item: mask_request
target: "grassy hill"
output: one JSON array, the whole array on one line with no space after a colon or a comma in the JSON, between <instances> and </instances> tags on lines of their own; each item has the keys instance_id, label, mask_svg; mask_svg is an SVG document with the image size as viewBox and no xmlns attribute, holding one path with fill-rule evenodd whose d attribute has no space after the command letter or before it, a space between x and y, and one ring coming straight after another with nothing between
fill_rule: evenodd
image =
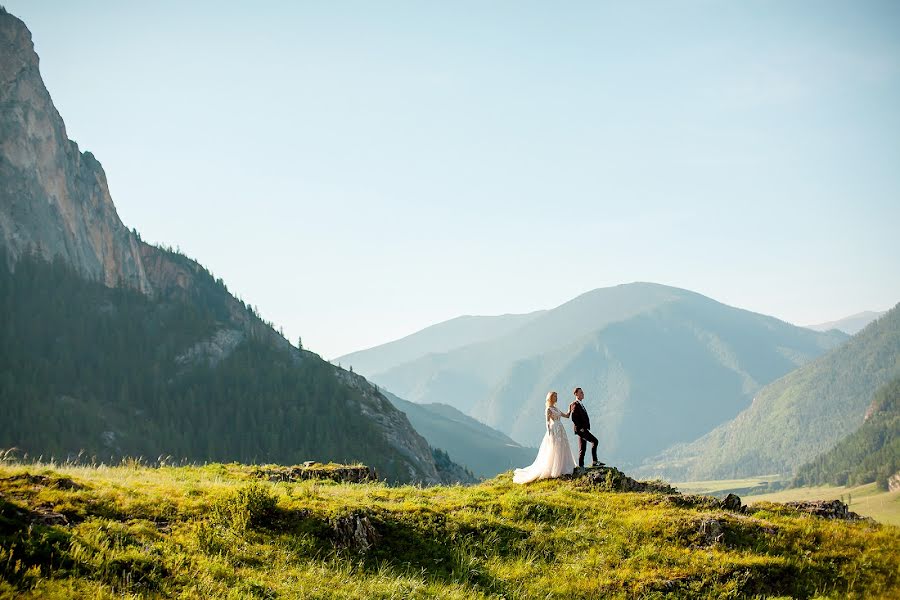
<instances>
[{"instance_id":1,"label":"grassy hill","mask_svg":"<svg viewBox=\"0 0 900 600\"><path fill-rule=\"evenodd\" d=\"M388 487L381 483L351 484L315 481L273 483L255 478L254 468L234 464L152 469L133 464L117 467L72 467L8 464L0 468L0 597L45 598L183 597L188 598L605 598L896 597L900 584L900 529L867 522L830 521L773 505L761 505L745 514L698 502L679 501L661 494L613 492L580 479L545 481L526 486L514 485L508 474L472 487ZM711 518L723 527L723 537L716 542L701 531Z\"/></svg>"},{"instance_id":2,"label":"grassy hill","mask_svg":"<svg viewBox=\"0 0 900 600\"><path fill-rule=\"evenodd\" d=\"M761 473L793 474L800 466L833 447L843 438L859 428L875 391L900 373L900 306L899 304L840 347L768 385L756 395L751 406L734 419L692 443L675 448L649 461L641 472L647 475L657 474L678 480L722 479L752 476Z\"/></svg>"},{"instance_id":3,"label":"grassy hill","mask_svg":"<svg viewBox=\"0 0 900 600\"><path fill-rule=\"evenodd\" d=\"M406 414L414 428L426 439L431 446L444 449L452 460L468 468L478 477L491 477L515 467L531 464L537 453L537 449L519 445L507 436L462 413L449 405L437 404L417 404L403 400L387 391L382 391L394 406Z\"/></svg>"},{"instance_id":4,"label":"grassy hill","mask_svg":"<svg viewBox=\"0 0 900 600\"><path fill-rule=\"evenodd\" d=\"M676 443L689 442L736 416L762 387L847 339L841 332L820 333L796 327L773 318L730 307L686 290L648 283L637 283L595 290L554 309L540 313L506 335L446 352L431 353L380 373L363 372L374 381L403 398L416 402L449 404L526 445L538 445L543 434L543 400L548 390L556 389L566 401L575 385L583 387L603 458L618 464L636 464ZM357 355L378 356L379 347Z\"/></svg>"},{"instance_id":5,"label":"grassy hill","mask_svg":"<svg viewBox=\"0 0 900 600\"><path fill-rule=\"evenodd\" d=\"M853 485L876 482L881 489L888 490L888 478L900 470L900 376L879 389L876 393L860 428L842 440L832 449L799 468L794 481L795 485L805 486L818 484Z\"/></svg>"}]
</instances>

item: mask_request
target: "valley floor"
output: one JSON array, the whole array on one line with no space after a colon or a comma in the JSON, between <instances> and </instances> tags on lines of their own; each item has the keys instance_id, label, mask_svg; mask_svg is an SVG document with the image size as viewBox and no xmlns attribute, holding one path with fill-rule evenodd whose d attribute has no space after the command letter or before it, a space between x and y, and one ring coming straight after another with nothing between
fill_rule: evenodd
<instances>
[{"instance_id":1,"label":"valley floor","mask_svg":"<svg viewBox=\"0 0 900 600\"><path fill-rule=\"evenodd\" d=\"M550 480L523 486L513 484L508 473L475 486L390 487L382 483L351 484L328 481L271 482L259 477L258 468L239 464L152 468L134 464L115 467L77 467L0 463L0 598L461 598L633 598L900 597L900 528L865 522L828 521L772 504L759 504L747 511L726 510L714 502L661 493L623 493L586 479Z\"/></svg>"},{"instance_id":2,"label":"valley floor","mask_svg":"<svg viewBox=\"0 0 900 600\"><path fill-rule=\"evenodd\" d=\"M879 490L874 483L857 486L821 486L792 488L771 492L766 491L769 483L777 481L781 478L777 474L733 480L718 480L685 482L673 484L679 490L686 493L708 494L719 496L732 492L740 495L744 503L750 505L762 502L784 502L818 500L840 500L848 504L851 510L862 516L870 517L881 523L900 526L900 491L891 492Z\"/></svg>"}]
</instances>

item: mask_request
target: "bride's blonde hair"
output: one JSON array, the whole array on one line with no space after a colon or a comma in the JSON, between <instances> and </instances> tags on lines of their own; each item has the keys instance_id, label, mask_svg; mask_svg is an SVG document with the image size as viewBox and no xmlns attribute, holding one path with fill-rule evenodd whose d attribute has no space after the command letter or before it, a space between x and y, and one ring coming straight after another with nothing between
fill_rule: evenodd
<instances>
[{"instance_id":1,"label":"bride's blonde hair","mask_svg":"<svg viewBox=\"0 0 900 600\"><path fill-rule=\"evenodd\" d=\"M546 399L546 406L549 407L556 404L557 400L557 393L556 391L552 391L547 394Z\"/></svg>"}]
</instances>

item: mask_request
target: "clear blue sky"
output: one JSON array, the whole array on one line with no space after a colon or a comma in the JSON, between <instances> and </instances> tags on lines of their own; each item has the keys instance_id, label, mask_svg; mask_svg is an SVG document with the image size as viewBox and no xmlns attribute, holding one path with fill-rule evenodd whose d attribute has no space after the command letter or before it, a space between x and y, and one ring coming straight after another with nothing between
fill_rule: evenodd
<instances>
[{"instance_id":1,"label":"clear blue sky","mask_svg":"<svg viewBox=\"0 0 900 600\"><path fill-rule=\"evenodd\" d=\"M199 260L294 340L328 357L375 345L460 314L493 314L551 308L589 289L640 280L685 287L733 305L803 324L832 320L863 309L886 309L900 300L900 3L828 1L542 2L156 2L4 0L3 4L31 28L47 85L73 139L103 162L121 218L151 242L170 244Z\"/></svg>"}]
</instances>

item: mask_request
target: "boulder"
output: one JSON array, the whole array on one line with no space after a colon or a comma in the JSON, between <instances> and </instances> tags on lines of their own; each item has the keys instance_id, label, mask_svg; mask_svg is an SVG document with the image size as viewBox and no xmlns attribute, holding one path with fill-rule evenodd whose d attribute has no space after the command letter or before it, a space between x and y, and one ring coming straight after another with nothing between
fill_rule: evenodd
<instances>
[{"instance_id":1,"label":"boulder","mask_svg":"<svg viewBox=\"0 0 900 600\"><path fill-rule=\"evenodd\" d=\"M700 525L699 532L703 539L705 545L712 545L722 543L724 539L725 528L721 522L715 519L704 519Z\"/></svg>"},{"instance_id":2,"label":"boulder","mask_svg":"<svg viewBox=\"0 0 900 600\"><path fill-rule=\"evenodd\" d=\"M374 547L378 540L379 536L368 516L360 513L354 513L346 516L339 517L333 521L332 529L333 535L333 542L336 547L363 553Z\"/></svg>"}]
</instances>

